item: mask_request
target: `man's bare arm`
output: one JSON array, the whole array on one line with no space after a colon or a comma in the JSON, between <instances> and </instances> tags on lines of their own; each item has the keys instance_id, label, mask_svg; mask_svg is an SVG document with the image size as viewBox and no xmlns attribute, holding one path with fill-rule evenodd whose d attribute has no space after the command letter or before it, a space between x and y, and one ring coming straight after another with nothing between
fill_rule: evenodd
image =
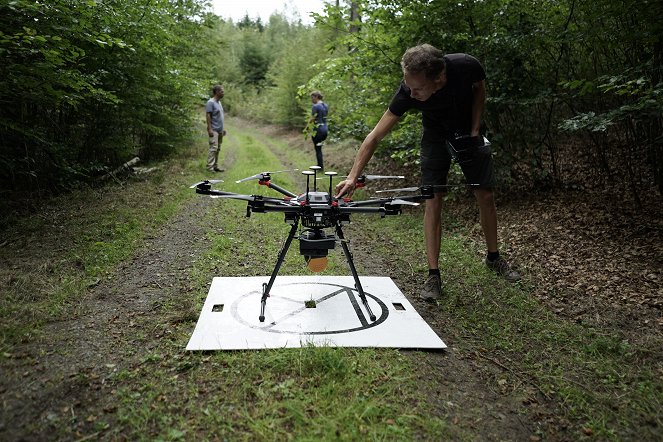
<instances>
[{"instance_id":1,"label":"man's bare arm","mask_svg":"<svg viewBox=\"0 0 663 442\"><path fill-rule=\"evenodd\" d=\"M366 165L372 157L380 142L390 131L399 120L400 117L387 110L373 129L365 138L360 147L351 170L347 178L336 186L337 197L345 195L350 196L354 190L357 179L361 174Z\"/></svg>"},{"instance_id":2,"label":"man's bare arm","mask_svg":"<svg viewBox=\"0 0 663 442\"><path fill-rule=\"evenodd\" d=\"M472 117L470 136L479 136L480 134L481 122L485 104L486 95L485 80L483 80L473 84L473 94Z\"/></svg>"},{"instance_id":3,"label":"man's bare arm","mask_svg":"<svg viewBox=\"0 0 663 442\"><path fill-rule=\"evenodd\" d=\"M212 123L211 124L212 119L211 115L213 115L209 112L206 112L206 116L207 126L208 135L211 137L213 136Z\"/></svg>"}]
</instances>

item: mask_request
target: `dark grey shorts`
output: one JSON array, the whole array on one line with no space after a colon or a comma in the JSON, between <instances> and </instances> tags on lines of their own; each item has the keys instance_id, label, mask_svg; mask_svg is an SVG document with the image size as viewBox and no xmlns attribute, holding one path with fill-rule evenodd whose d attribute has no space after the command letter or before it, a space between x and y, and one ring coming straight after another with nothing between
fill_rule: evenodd
<instances>
[{"instance_id":1,"label":"dark grey shorts","mask_svg":"<svg viewBox=\"0 0 663 442\"><path fill-rule=\"evenodd\" d=\"M421 165L422 185L443 185L447 184L447 179L452 159L447 142L443 137L438 140L422 139L421 146ZM490 145L486 145L475 149L466 156L459 164L464 175L467 184L477 184L481 187L486 188L495 188L495 182L494 169Z\"/></svg>"}]
</instances>

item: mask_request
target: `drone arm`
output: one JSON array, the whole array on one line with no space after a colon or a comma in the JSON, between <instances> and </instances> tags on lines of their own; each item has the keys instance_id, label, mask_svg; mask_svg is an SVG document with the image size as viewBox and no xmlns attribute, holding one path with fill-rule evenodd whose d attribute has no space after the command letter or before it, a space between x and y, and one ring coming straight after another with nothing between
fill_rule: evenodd
<instances>
[{"instance_id":1,"label":"drone arm","mask_svg":"<svg viewBox=\"0 0 663 442\"><path fill-rule=\"evenodd\" d=\"M270 212L283 212L298 213L300 210L300 206L293 206L279 205L265 204L265 202L257 200L257 201L248 201L248 207L251 211L259 213Z\"/></svg>"},{"instance_id":2,"label":"drone arm","mask_svg":"<svg viewBox=\"0 0 663 442\"><path fill-rule=\"evenodd\" d=\"M371 214L379 214L384 217L385 211L384 207L372 207L362 206L358 207L354 206L352 207L339 207L339 213L346 214L358 213Z\"/></svg>"},{"instance_id":3,"label":"drone arm","mask_svg":"<svg viewBox=\"0 0 663 442\"><path fill-rule=\"evenodd\" d=\"M196 187L196 193L201 194L215 196L229 196L236 195L235 193L231 192L215 190L203 187Z\"/></svg>"},{"instance_id":4,"label":"drone arm","mask_svg":"<svg viewBox=\"0 0 663 442\"><path fill-rule=\"evenodd\" d=\"M277 191L284 195L294 198L298 197L297 196L297 195L269 181L266 185L268 187Z\"/></svg>"}]
</instances>

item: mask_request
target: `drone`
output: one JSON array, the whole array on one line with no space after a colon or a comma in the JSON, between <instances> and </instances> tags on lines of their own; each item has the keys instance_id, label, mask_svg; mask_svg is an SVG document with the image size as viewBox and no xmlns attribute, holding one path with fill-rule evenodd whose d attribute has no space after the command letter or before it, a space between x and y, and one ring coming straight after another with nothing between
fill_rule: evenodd
<instances>
[{"instance_id":1,"label":"drone","mask_svg":"<svg viewBox=\"0 0 663 442\"><path fill-rule=\"evenodd\" d=\"M246 217L250 217L252 213L283 212L285 223L291 226L287 237L279 253L268 283L263 283L259 321L264 323L266 304L277 275L293 240L297 237L300 251L311 271L320 272L326 268L328 252L340 243L355 283L355 287L371 321L375 321L376 317L369 305L354 264L352 256L342 226L349 224L352 214L371 214L383 217L402 214L402 206L417 206L421 200L431 199L440 186L431 185L427 186L393 189L392 192L418 192L405 196L384 197L355 201L348 197L336 198L332 191L332 182L337 173L329 171L324 173L325 177L317 177L321 170L320 166L313 166L301 172L306 178L306 191L298 195L272 182L271 175L283 171L259 173L236 181L238 183L254 180L284 196L278 198L260 195L249 195L212 189L221 180L205 180L191 186L199 194L208 195L214 198L236 199L247 202ZM357 179L357 187L364 187L366 182L375 179L405 178L402 176L363 175ZM319 190L317 183L318 178L329 179L329 190Z\"/></svg>"}]
</instances>

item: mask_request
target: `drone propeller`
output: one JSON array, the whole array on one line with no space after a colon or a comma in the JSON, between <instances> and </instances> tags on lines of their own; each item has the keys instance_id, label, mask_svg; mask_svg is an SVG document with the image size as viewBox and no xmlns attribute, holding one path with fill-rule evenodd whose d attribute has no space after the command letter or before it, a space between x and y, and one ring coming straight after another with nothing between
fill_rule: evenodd
<instances>
[{"instance_id":1,"label":"drone propeller","mask_svg":"<svg viewBox=\"0 0 663 442\"><path fill-rule=\"evenodd\" d=\"M359 177L359 181L364 180L364 181L368 180L385 179L404 179L405 177L406 176L386 175L363 175ZM347 178L347 175L339 175L338 178ZM319 177L317 179L324 179L327 177Z\"/></svg>"},{"instance_id":2,"label":"drone propeller","mask_svg":"<svg viewBox=\"0 0 663 442\"><path fill-rule=\"evenodd\" d=\"M191 188L192 189L197 187L202 184L209 184L211 185L219 183L225 181L218 179L214 180L205 180L192 185L188 188Z\"/></svg>"},{"instance_id":3,"label":"drone propeller","mask_svg":"<svg viewBox=\"0 0 663 442\"><path fill-rule=\"evenodd\" d=\"M418 206L421 204L420 203L412 201L401 199L403 198L396 198L390 203L388 204L397 205L405 205Z\"/></svg>"},{"instance_id":4,"label":"drone propeller","mask_svg":"<svg viewBox=\"0 0 663 442\"><path fill-rule=\"evenodd\" d=\"M386 179L404 179L405 177L406 176L386 175L366 175L363 177L367 180Z\"/></svg>"},{"instance_id":5,"label":"drone propeller","mask_svg":"<svg viewBox=\"0 0 663 442\"><path fill-rule=\"evenodd\" d=\"M419 195L413 196L406 196L390 198L378 198L366 200L358 201L352 201L346 204L349 207L377 206L388 205L419 205L418 201L423 198Z\"/></svg>"},{"instance_id":6,"label":"drone propeller","mask_svg":"<svg viewBox=\"0 0 663 442\"><path fill-rule=\"evenodd\" d=\"M417 191L421 189L420 187L405 187L407 188L402 188L388 189L375 191L375 193L399 192L413 192Z\"/></svg>"},{"instance_id":7,"label":"drone propeller","mask_svg":"<svg viewBox=\"0 0 663 442\"><path fill-rule=\"evenodd\" d=\"M213 195L210 195L210 197L215 199L219 198L230 199L234 199L248 201L254 201L255 197L253 195L233 194L215 195L217 194Z\"/></svg>"},{"instance_id":8,"label":"drone propeller","mask_svg":"<svg viewBox=\"0 0 663 442\"><path fill-rule=\"evenodd\" d=\"M288 169L290 170L268 171L256 174L252 176L248 177L235 181L235 183L239 183L256 179L262 180L268 177L272 174L286 172L295 171L299 171L299 169Z\"/></svg>"},{"instance_id":9,"label":"drone propeller","mask_svg":"<svg viewBox=\"0 0 663 442\"><path fill-rule=\"evenodd\" d=\"M451 188L462 187L477 187L480 185L476 183L470 183L466 184L460 184L436 185L413 187L399 188L391 189L387 189L375 191L375 193L400 192L412 192L421 191L425 188L431 188L435 191Z\"/></svg>"}]
</instances>

